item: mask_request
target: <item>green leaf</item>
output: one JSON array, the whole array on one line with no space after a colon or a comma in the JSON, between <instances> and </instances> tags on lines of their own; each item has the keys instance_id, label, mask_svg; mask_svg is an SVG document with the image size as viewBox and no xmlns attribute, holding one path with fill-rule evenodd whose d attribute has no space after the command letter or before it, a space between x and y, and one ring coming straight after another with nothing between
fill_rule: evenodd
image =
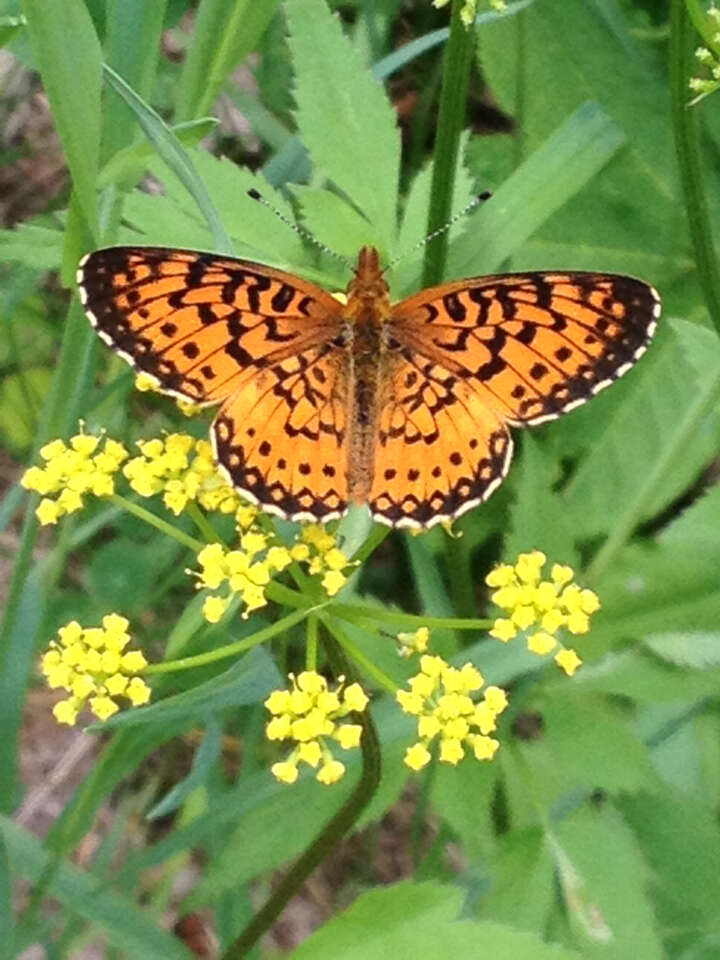
<instances>
[{"instance_id":1,"label":"green leaf","mask_svg":"<svg viewBox=\"0 0 720 960\"><path fill-rule=\"evenodd\" d=\"M662 659L679 666L697 669L720 666L720 631L688 631L651 634L645 637L644 643L653 652Z\"/></svg>"},{"instance_id":2,"label":"green leaf","mask_svg":"<svg viewBox=\"0 0 720 960\"><path fill-rule=\"evenodd\" d=\"M279 0L263 0L262 4L250 0L202 0L196 14L192 40L184 62L176 94L176 118L181 121L194 119L210 111L217 96L231 72L258 44L279 5Z\"/></svg>"},{"instance_id":3,"label":"green leaf","mask_svg":"<svg viewBox=\"0 0 720 960\"><path fill-rule=\"evenodd\" d=\"M48 893L65 907L69 914L77 914L102 932L111 944L131 957L141 957L145 960L190 960L190 954L177 938L163 930L129 898L105 888L99 878L64 860L50 881ZM49 856L40 841L27 830L0 815L0 830L4 837L13 871L31 884L38 882L49 863Z\"/></svg>"},{"instance_id":4,"label":"green leaf","mask_svg":"<svg viewBox=\"0 0 720 960\"><path fill-rule=\"evenodd\" d=\"M633 955L646 960L661 960L664 956L648 892L650 876L637 843L619 815L607 805L600 809L583 808L557 825L552 850L577 943L585 960L625 960Z\"/></svg>"},{"instance_id":5,"label":"green leaf","mask_svg":"<svg viewBox=\"0 0 720 960\"><path fill-rule=\"evenodd\" d=\"M15 261L36 270L55 270L59 268L62 260L63 234L60 229L49 227L27 219L10 230L0 230L0 256L5 261Z\"/></svg>"},{"instance_id":6,"label":"green leaf","mask_svg":"<svg viewBox=\"0 0 720 960\"><path fill-rule=\"evenodd\" d=\"M650 43L641 43L630 29L616 5L613 23L608 22L607 3L559 4L554 0L538 0L522 15L525 19L522 48L516 42L516 25L511 19L491 24L483 30L482 59L489 83L507 112L513 114L518 95L517 82L521 82L522 112L521 121L523 136L531 150L542 141L558 117L576 108L584 99L596 100L634 144L640 164L646 169L647 183L671 196L673 189L672 144L670 135L666 81ZM522 70L518 69L517 57L522 57Z\"/></svg>"},{"instance_id":7,"label":"green leaf","mask_svg":"<svg viewBox=\"0 0 720 960\"><path fill-rule=\"evenodd\" d=\"M222 748L222 728L215 716L210 716L206 722L204 738L193 759L192 767L189 774L170 789L161 800L156 803L147 813L147 820L153 820L166 816L178 809L191 792L206 781L213 766L220 756Z\"/></svg>"},{"instance_id":8,"label":"green leaf","mask_svg":"<svg viewBox=\"0 0 720 960\"><path fill-rule=\"evenodd\" d=\"M191 160L179 141L159 115L127 84L121 76L105 64L104 69L105 75L112 88L122 97L135 114L144 132L164 161L182 183L193 198L210 229L216 249L221 253L232 254L232 245L217 211L211 200L205 185L195 169Z\"/></svg>"},{"instance_id":9,"label":"green leaf","mask_svg":"<svg viewBox=\"0 0 720 960\"><path fill-rule=\"evenodd\" d=\"M640 649L634 648L606 656L598 662L586 664L573 679L573 683L578 692L588 691L609 694L642 704L690 702L714 694L720 683L720 671L689 672L676 669L655 659ZM595 642L595 630L591 634L593 645Z\"/></svg>"},{"instance_id":10,"label":"green leaf","mask_svg":"<svg viewBox=\"0 0 720 960\"><path fill-rule=\"evenodd\" d=\"M354 262L360 249L367 241L368 224L366 219L353 207L337 194L325 189L297 185L293 185L290 189L300 202L304 226L322 243L328 246L332 251L349 258Z\"/></svg>"},{"instance_id":11,"label":"green leaf","mask_svg":"<svg viewBox=\"0 0 720 960\"><path fill-rule=\"evenodd\" d=\"M586 103L578 109L513 172L492 197L470 218L472 226L450 246L447 275L457 277L489 274L499 269L516 248L533 234L551 214L562 206L603 167L624 142L623 134L601 107L593 103Z\"/></svg>"},{"instance_id":12,"label":"green leaf","mask_svg":"<svg viewBox=\"0 0 720 960\"><path fill-rule=\"evenodd\" d=\"M682 321L663 326L649 354L630 375L632 384L623 404L610 419L601 438L594 444L562 494L577 534L591 535L609 531L608 541L592 563L592 573L598 574L637 524L657 513L690 484L716 451L720 437L720 411L711 409L720 389L720 341L710 330Z\"/></svg>"},{"instance_id":13,"label":"green leaf","mask_svg":"<svg viewBox=\"0 0 720 960\"><path fill-rule=\"evenodd\" d=\"M491 888L478 904L482 917L510 925L514 927L539 933L545 930L554 899L553 864L544 835L538 826L525 829L517 829L499 838L499 842L488 868L491 880Z\"/></svg>"},{"instance_id":14,"label":"green leaf","mask_svg":"<svg viewBox=\"0 0 720 960\"><path fill-rule=\"evenodd\" d=\"M578 956L572 951L542 942L538 937L493 923L458 919L461 908L461 893L458 888L436 884L406 882L364 893L343 913L333 918L292 953L293 960L373 960L394 957L398 960L420 957L424 960L446 960L450 956L491 957L495 960L572 960Z\"/></svg>"},{"instance_id":15,"label":"green leaf","mask_svg":"<svg viewBox=\"0 0 720 960\"><path fill-rule=\"evenodd\" d=\"M715 813L698 803L694 795L669 788L661 794L630 796L621 799L619 805L636 835L651 871L650 880L658 917L662 917L667 939L667 956L694 957L711 960L720 941L720 920L717 905L720 900L720 834ZM701 948L703 942L715 947L706 951Z\"/></svg>"},{"instance_id":16,"label":"green leaf","mask_svg":"<svg viewBox=\"0 0 720 960\"><path fill-rule=\"evenodd\" d=\"M386 258L394 246L400 148L400 139L395 115L378 83L359 61L337 18L332 16L323 0L295 0L289 6L290 42L296 75L297 126L317 168L324 173L341 189L368 219L366 242L378 245Z\"/></svg>"},{"instance_id":17,"label":"green leaf","mask_svg":"<svg viewBox=\"0 0 720 960\"><path fill-rule=\"evenodd\" d=\"M686 543L631 545L618 552L614 561L593 585L602 600L603 608L593 618L592 636L594 646L598 643L618 644L621 640L674 631L716 631L720 606L720 585L716 573L720 563L720 541L716 540L701 553L692 542Z\"/></svg>"},{"instance_id":18,"label":"green leaf","mask_svg":"<svg viewBox=\"0 0 720 960\"><path fill-rule=\"evenodd\" d=\"M188 149L188 156L204 182L214 204L223 210L223 219L238 255L296 269L309 259L296 232L283 222L266 206L249 197L250 188L259 190L271 205L292 221L293 209L283 195L271 189L264 180L225 159L219 159L201 149ZM181 182L157 157L148 166L152 173L160 179L165 188L165 196L152 196L138 189L127 197L125 209L128 219L146 234L146 243L188 244L199 249L213 247L212 237L197 215L197 208Z\"/></svg>"},{"instance_id":19,"label":"green leaf","mask_svg":"<svg viewBox=\"0 0 720 960\"><path fill-rule=\"evenodd\" d=\"M23 7L36 60L52 110L54 122L63 145L65 155L88 228L94 234L97 230L96 181L99 161L101 51L92 21L82 0L67 0L61 4L47 3L42 0L23 0ZM72 37L72 56L68 56L68 40Z\"/></svg>"},{"instance_id":20,"label":"green leaf","mask_svg":"<svg viewBox=\"0 0 720 960\"><path fill-rule=\"evenodd\" d=\"M528 763L532 765L534 776L545 792L548 804L552 804L570 789L579 788L591 790L598 788L611 792L644 790L655 784L656 778L647 749L618 709L611 707L599 697L563 694L569 681L564 677L561 683L554 684L539 708L543 719L543 736L536 740L524 742L521 749Z\"/></svg>"},{"instance_id":21,"label":"green leaf","mask_svg":"<svg viewBox=\"0 0 720 960\"><path fill-rule=\"evenodd\" d=\"M142 0L108 0L106 15L105 60L141 97L147 99L151 95L162 45L161 40L168 0L157 0L149 4ZM103 154L105 158L112 157L131 142L136 133L133 114L122 98L112 91L104 103L103 124Z\"/></svg>"},{"instance_id":22,"label":"green leaf","mask_svg":"<svg viewBox=\"0 0 720 960\"><path fill-rule=\"evenodd\" d=\"M578 559L574 543L576 532L567 517L567 511L560 497L552 491L558 479L559 464L535 438L531 433L522 436L522 455L513 472L513 488L516 496L509 515L510 525L505 541L503 553L508 562L514 562L520 552L539 549L546 553L550 561L577 566Z\"/></svg>"},{"instance_id":23,"label":"green leaf","mask_svg":"<svg viewBox=\"0 0 720 960\"><path fill-rule=\"evenodd\" d=\"M257 647L244 656L223 673L180 694L168 697L154 704L117 714L97 728L103 730L119 727L125 727L180 720L213 714L228 708L260 702L280 683L280 675L272 660L264 649Z\"/></svg>"}]
</instances>

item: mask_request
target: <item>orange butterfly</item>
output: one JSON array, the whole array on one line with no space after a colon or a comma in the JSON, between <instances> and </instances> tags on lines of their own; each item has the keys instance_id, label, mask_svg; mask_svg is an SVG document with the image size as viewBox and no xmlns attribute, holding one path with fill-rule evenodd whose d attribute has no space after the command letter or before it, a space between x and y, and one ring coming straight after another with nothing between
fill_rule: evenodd
<instances>
[{"instance_id":1,"label":"orange butterfly","mask_svg":"<svg viewBox=\"0 0 720 960\"><path fill-rule=\"evenodd\" d=\"M345 305L324 290L296 276L258 263L195 251L146 247L118 247L95 251L82 260L77 274L81 300L97 333L136 369L154 377L163 391L199 404L222 404L211 431L217 461L239 493L269 512L295 520L326 521L343 515L350 501L368 503L374 519L395 527L427 527L458 516L488 498L506 475L513 451L509 427L541 424L577 407L626 372L646 349L660 314L660 299L652 286L627 276L578 272L519 273L466 279L438 285L392 305L375 247L362 248Z\"/></svg>"}]
</instances>

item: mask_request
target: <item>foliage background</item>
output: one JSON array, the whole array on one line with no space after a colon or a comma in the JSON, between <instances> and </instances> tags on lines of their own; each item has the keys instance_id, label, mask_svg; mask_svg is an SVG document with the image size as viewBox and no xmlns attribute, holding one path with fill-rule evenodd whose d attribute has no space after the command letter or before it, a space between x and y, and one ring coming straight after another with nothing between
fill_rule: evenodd
<instances>
[{"instance_id":1,"label":"foliage background","mask_svg":"<svg viewBox=\"0 0 720 960\"><path fill-rule=\"evenodd\" d=\"M521 437L516 463L502 490L458 525L463 537L392 535L366 564L352 588L357 594L428 616L479 616L487 606L482 580L493 561L536 547L581 571L604 605L579 647L586 664L571 682L515 648L446 630L433 635L440 653L473 659L492 683L510 685L513 705L501 728L502 749L494 764L435 770L409 788L401 760L409 726L381 697L374 708L383 748L384 781L360 823L365 840L345 862L320 913L327 922L292 953L298 957L446 957L451 950L519 958L712 958L720 955L718 810L720 778L717 696L720 661L720 489L718 485L720 346L712 321L712 283L697 251L713 239L687 203L687 169L675 161L668 62L670 9L663 0L535 0L478 23L468 112L453 200L457 210L478 190L493 189L493 199L451 229L447 278L502 269L569 268L628 272L654 283L664 300L664 318L651 351L624 380L570 417ZM220 642L216 630L201 628L182 549L102 503L37 540L31 504L15 481L44 439L73 432L78 419L130 441L181 422L169 402L135 394L131 374L95 338L70 290L78 257L99 244L132 241L222 249L290 268L334 288L345 286L348 274L245 195L252 186L334 249L352 258L362 243L377 243L386 258L408 250L426 229L434 122L447 17L419 1L362 3L203 1L65 0L62 5L4 0L0 8L7 77L39 69L70 175L0 235L2 313L0 419L6 485L0 511L8 586L0 653L1 927L9 957L54 941L52 956L82 956L87 943L102 943L112 957L188 957L188 950L160 919L206 909L222 946L231 942L267 889L270 875L303 850L352 785L324 791L308 779L289 789L270 782L261 701L291 660L293 635L229 668L186 680L189 688L213 680L224 696L197 696L99 737L91 771L44 837L10 818L26 792L17 772L27 688L36 685L35 652L71 617L90 624L112 608L128 616L148 651L201 650ZM720 118L712 96L697 109L710 224L718 231ZM131 110L102 75L103 60L174 127L198 176L193 197L177 174L184 161L152 113ZM5 143L9 184L43 149L30 132L25 143ZM420 284L423 252L415 249L391 274L398 298ZM353 639L399 678L388 637L358 628ZM379 856L399 811L412 821L398 836L404 855L383 875ZM173 888L174 878L193 867L189 895ZM1 106L9 114L29 91L21 86ZM89 835L97 847L76 864L74 854ZM252 630L273 619L272 611L254 616ZM99 809L109 827L92 827Z\"/></svg>"}]
</instances>

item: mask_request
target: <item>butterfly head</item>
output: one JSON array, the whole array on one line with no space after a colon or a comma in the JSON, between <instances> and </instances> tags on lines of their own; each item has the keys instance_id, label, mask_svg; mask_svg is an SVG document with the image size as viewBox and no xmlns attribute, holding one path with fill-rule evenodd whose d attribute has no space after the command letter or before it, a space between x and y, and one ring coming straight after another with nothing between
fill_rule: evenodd
<instances>
[{"instance_id":1,"label":"butterfly head","mask_svg":"<svg viewBox=\"0 0 720 960\"><path fill-rule=\"evenodd\" d=\"M359 309L366 308L371 304L375 311L384 314L383 307L386 303L389 310L389 288L380 266L380 255L376 247L366 246L360 250L355 275L348 287L347 293L349 312L353 313L353 304Z\"/></svg>"}]
</instances>

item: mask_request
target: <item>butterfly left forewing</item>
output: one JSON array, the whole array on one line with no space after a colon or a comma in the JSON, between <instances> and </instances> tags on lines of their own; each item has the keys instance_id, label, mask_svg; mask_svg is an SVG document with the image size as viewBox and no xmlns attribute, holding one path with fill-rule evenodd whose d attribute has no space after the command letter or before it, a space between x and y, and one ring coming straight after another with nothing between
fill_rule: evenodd
<instances>
[{"instance_id":1,"label":"butterfly left forewing","mask_svg":"<svg viewBox=\"0 0 720 960\"><path fill-rule=\"evenodd\" d=\"M244 368L261 368L333 337L340 325L338 302L325 291L293 275L256 263L195 251L145 247L116 247L95 251L82 260L78 270L78 287L87 315L100 336L137 370L152 376L162 390L196 403L217 403L233 393Z\"/></svg>"},{"instance_id":2,"label":"butterfly left forewing","mask_svg":"<svg viewBox=\"0 0 720 960\"><path fill-rule=\"evenodd\" d=\"M660 301L655 289L640 280L618 275L560 271L549 273L507 274L453 282L426 290L392 307L392 332L401 343L446 366L462 378L508 423L529 425L544 422L577 407L626 372L645 351L654 332L660 311Z\"/></svg>"}]
</instances>

